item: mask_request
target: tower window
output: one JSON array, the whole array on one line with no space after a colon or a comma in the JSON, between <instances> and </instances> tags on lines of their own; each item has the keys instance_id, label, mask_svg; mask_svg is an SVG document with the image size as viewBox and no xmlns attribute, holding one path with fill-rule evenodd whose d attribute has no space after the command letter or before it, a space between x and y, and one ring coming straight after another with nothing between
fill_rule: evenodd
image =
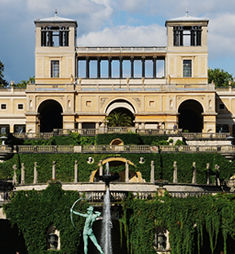
<instances>
[{"instance_id":1,"label":"tower window","mask_svg":"<svg viewBox=\"0 0 235 254\"><path fill-rule=\"evenodd\" d=\"M201 39L202 27L200 26L177 26L173 28L174 34L174 46L201 46Z\"/></svg>"},{"instance_id":2,"label":"tower window","mask_svg":"<svg viewBox=\"0 0 235 254\"><path fill-rule=\"evenodd\" d=\"M51 63L51 77L54 78L58 78L59 76L59 60L52 60Z\"/></svg>"},{"instance_id":3,"label":"tower window","mask_svg":"<svg viewBox=\"0 0 235 254\"><path fill-rule=\"evenodd\" d=\"M183 77L192 77L192 61L190 60L183 60Z\"/></svg>"},{"instance_id":4,"label":"tower window","mask_svg":"<svg viewBox=\"0 0 235 254\"><path fill-rule=\"evenodd\" d=\"M45 27L42 27L41 30L41 46L49 46L54 47L69 46L69 28L63 27L54 27L49 26Z\"/></svg>"}]
</instances>

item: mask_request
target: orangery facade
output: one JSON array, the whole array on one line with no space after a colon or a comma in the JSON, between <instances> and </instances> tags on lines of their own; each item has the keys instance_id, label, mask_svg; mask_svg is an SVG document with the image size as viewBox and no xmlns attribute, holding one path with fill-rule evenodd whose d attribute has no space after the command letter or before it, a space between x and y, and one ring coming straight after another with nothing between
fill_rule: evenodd
<instances>
[{"instance_id":1,"label":"orangery facade","mask_svg":"<svg viewBox=\"0 0 235 254\"><path fill-rule=\"evenodd\" d=\"M148 47L81 47L76 45L77 21L59 17L56 13L55 17L35 20L36 39L35 48L35 83L27 85L26 89L7 88L2 90L0 94L0 124L1 132L24 132L28 133L51 132L56 129L70 130L75 129L102 129L106 127L105 117L114 112L124 112L132 118L132 130L161 129L171 129L175 126L180 129L192 132L214 133L220 131L233 133L235 105L234 93L232 88L221 90L215 89L214 84L208 84L208 54L207 37L209 20L203 18L185 17L167 20L165 24L167 33L167 45L160 47L156 46Z\"/></svg>"}]
</instances>

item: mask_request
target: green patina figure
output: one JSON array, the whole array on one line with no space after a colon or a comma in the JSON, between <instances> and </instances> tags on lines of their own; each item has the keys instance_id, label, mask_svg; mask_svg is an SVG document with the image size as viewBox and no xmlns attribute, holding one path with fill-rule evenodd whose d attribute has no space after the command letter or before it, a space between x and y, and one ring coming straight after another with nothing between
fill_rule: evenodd
<instances>
[{"instance_id":1,"label":"green patina figure","mask_svg":"<svg viewBox=\"0 0 235 254\"><path fill-rule=\"evenodd\" d=\"M97 240L93 232L92 226L97 217L98 217L102 214L101 213L97 211L93 212L94 210L94 209L91 205L87 210L87 214L84 214L74 211L71 207L70 212L75 214L86 218L86 219L83 231L84 249L84 253L87 254L88 252L88 236L101 254L105 254L104 253L101 248L97 241Z\"/></svg>"}]
</instances>

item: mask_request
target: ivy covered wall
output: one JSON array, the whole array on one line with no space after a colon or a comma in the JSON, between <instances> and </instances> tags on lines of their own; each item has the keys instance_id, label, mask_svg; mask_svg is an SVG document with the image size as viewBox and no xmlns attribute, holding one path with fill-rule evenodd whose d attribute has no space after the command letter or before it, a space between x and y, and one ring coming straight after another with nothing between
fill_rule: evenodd
<instances>
[{"instance_id":1,"label":"ivy covered wall","mask_svg":"<svg viewBox=\"0 0 235 254\"><path fill-rule=\"evenodd\" d=\"M130 254L155 254L156 250L154 249L155 237L155 229L159 227L169 230L169 238L172 254L178 254L217 253L223 249L224 253L231 254L235 247L234 241L228 248L228 237L235 237L235 230L234 226L235 220L235 198L233 194L220 193L215 196L209 195L200 198L190 197L182 199L169 197L167 194L163 197L156 197L152 200L137 200L130 194L127 200L122 202L123 211L123 215L120 220L122 226L120 230L124 229ZM40 192L34 191L18 191L16 195L9 204L3 205L7 216L13 224L17 224L24 237L29 254L37 254L48 253L47 246L47 231L50 225L55 225L60 232L61 250L54 253L77 253L81 238L79 233L82 229L84 224L84 218L77 216L73 217L78 232L74 229L70 220L70 213L67 207L71 207L75 200L79 199L79 194L74 191L62 191L60 184L50 184L47 189ZM87 211L88 203L85 201L77 203L74 209L83 212ZM218 240L220 231L222 234L222 245L218 248ZM209 246L209 252L200 252L205 244ZM205 242L205 235L209 236L208 242Z\"/></svg>"},{"instance_id":2,"label":"ivy covered wall","mask_svg":"<svg viewBox=\"0 0 235 254\"><path fill-rule=\"evenodd\" d=\"M60 233L61 251L54 251L50 250L49 253L77 253L77 250L80 243L80 236L84 223L84 219L79 216L73 216L74 224L76 225L77 231L73 226L70 219L70 210L66 207L71 207L74 202L79 198L78 192L72 191L63 191L59 184L48 185L47 189L41 192L33 191L18 191L16 195L9 204L4 205L4 209L8 218L9 218L12 224L16 224L23 235L27 249L29 254L39 254L48 253L47 248L47 234L48 228L52 225L58 229ZM78 202L74 209L86 214L87 202Z\"/></svg>"},{"instance_id":3,"label":"ivy covered wall","mask_svg":"<svg viewBox=\"0 0 235 254\"><path fill-rule=\"evenodd\" d=\"M144 254L142 253L154 254L157 252L154 248L155 229L159 227L169 230L169 237L172 254L177 254L182 253L187 254L208 253L219 253L223 250L225 254L229 254L234 252L235 244L235 240L228 241L228 237L235 239L235 230L234 226L235 220L235 196L231 194L220 193L215 196L209 195L198 198L194 197L190 197L182 199L169 197L166 193L165 197L160 197L150 201L142 200L134 200L131 196L123 203L124 215L121 221L126 233L130 253L135 254ZM222 245L218 247L218 239L220 231L222 234ZM203 246L209 244L209 250L208 252L202 251ZM209 243L203 241L205 235L209 235ZM230 249L228 250L228 244Z\"/></svg>"},{"instance_id":4,"label":"ivy covered wall","mask_svg":"<svg viewBox=\"0 0 235 254\"><path fill-rule=\"evenodd\" d=\"M88 182L92 171L98 169L99 161L112 157L122 157L134 163L134 167L130 165L130 170L142 172L142 176L148 183L150 180L150 167L151 161L154 161L155 169L155 180L164 179L172 183L173 171L173 165L174 161L177 161L178 173L178 181L182 183L191 183L192 179L192 166L193 162L196 162L197 174L197 183L204 184L206 183L206 164L209 163L211 174L215 174L215 166L216 164L220 166L219 174L221 179L227 179L233 175L235 171L234 168L235 162L230 162L219 154L184 154L180 153L176 154L158 154L154 153L150 154L77 154L33 154L15 154L13 158L2 163L0 163L0 179L13 178L13 165L17 164L17 172L18 180L20 180L21 168L22 163L24 163L25 169L25 179L26 183L33 183L34 162L37 162L38 178L38 183L44 183L52 178L52 169L53 161L56 161L56 178L63 182L74 182L74 169L75 161L78 161L78 182ZM110 172L119 172L125 169L125 164L114 167L110 167ZM95 161L91 164L87 163L89 157L92 157ZM143 164L139 163L140 157L143 157L145 161Z\"/></svg>"}]
</instances>

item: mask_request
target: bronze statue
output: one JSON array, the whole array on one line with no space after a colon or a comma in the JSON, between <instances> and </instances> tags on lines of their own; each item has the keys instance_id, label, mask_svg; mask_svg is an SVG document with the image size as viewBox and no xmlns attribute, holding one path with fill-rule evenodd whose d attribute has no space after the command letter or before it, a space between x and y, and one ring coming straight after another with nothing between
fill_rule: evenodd
<instances>
[{"instance_id":1,"label":"bronze statue","mask_svg":"<svg viewBox=\"0 0 235 254\"><path fill-rule=\"evenodd\" d=\"M94 208L91 206L87 208L87 213L85 214L80 213L73 210L73 208L70 209L70 212L75 214L86 218L86 219L83 231L84 250L84 253L87 254L88 252L88 236L101 254L105 254L104 253L101 248L97 241L97 240L93 232L92 226L97 217L98 217L102 214L100 212L96 211L94 213Z\"/></svg>"}]
</instances>

